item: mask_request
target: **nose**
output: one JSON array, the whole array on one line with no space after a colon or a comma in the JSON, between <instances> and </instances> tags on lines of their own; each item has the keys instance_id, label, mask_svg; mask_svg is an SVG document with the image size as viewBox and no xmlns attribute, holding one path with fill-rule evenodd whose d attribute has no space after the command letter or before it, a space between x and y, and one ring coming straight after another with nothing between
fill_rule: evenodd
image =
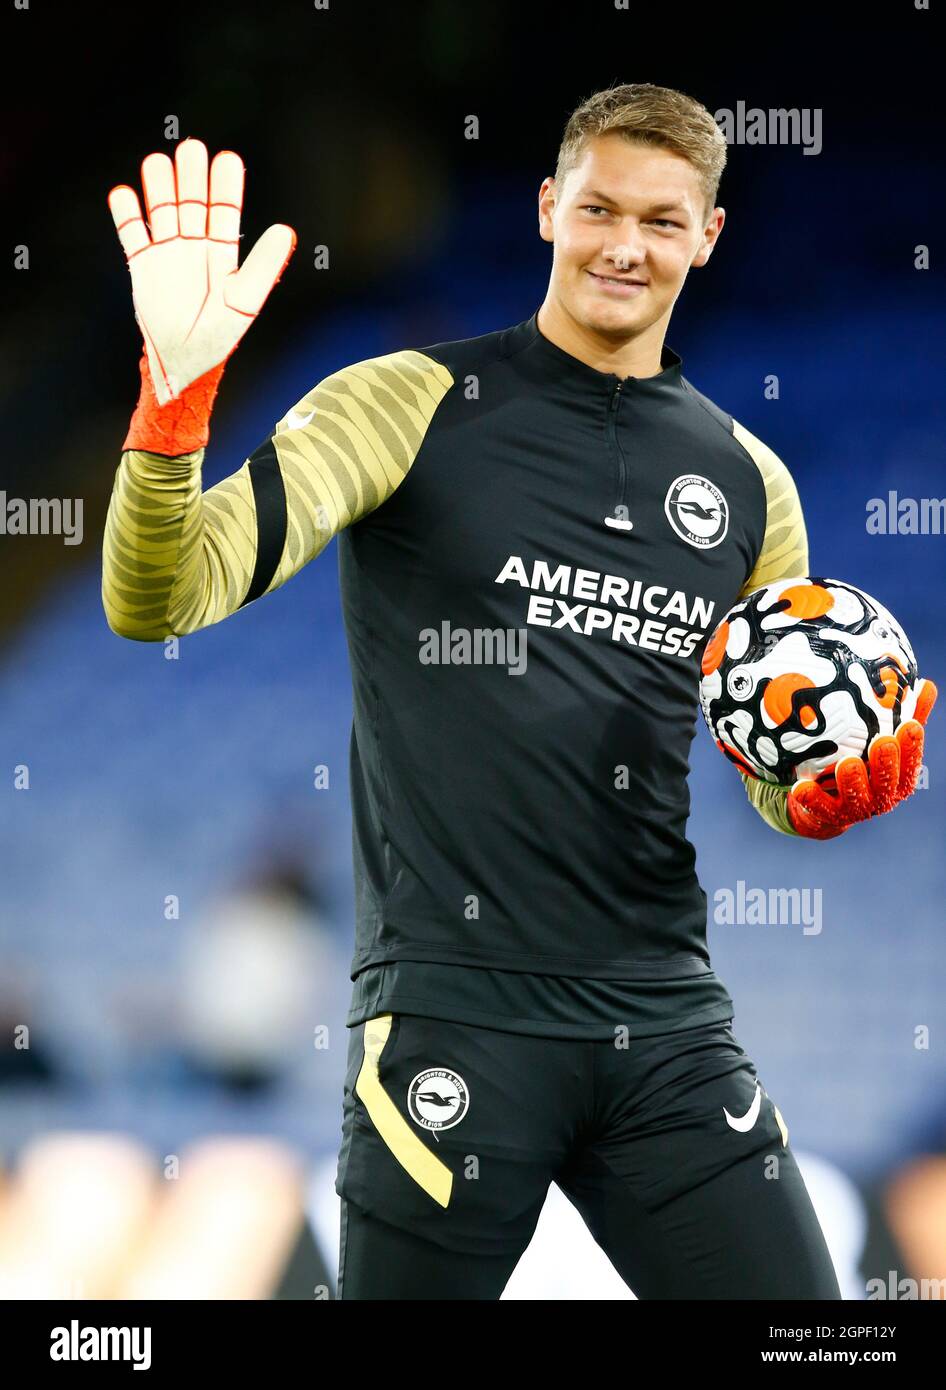
<instances>
[{"instance_id":1,"label":"nose","mask_svg":"<svg viewBox=\"0 0 946 1390\"><path fill-rule=\"evenodd\" d=\"M643 262L645 255L643 247L635 232L630 231L622 234L621 240L612 248L603 252L605 259L611 261L615 269L625 271L635 268Z\"/></svg>"}]
</instances>

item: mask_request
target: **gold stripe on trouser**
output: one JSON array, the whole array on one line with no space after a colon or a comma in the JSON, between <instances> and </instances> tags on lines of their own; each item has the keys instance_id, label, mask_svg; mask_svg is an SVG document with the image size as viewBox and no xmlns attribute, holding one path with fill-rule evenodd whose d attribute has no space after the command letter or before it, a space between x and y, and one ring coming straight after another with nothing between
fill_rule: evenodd
<instances>
[{"instance_id":1,"label":"gold stripe on trouser","mask_svg":"<svg viewBox=\"0 0 946 1390\"><path fill-rule=\"evenodd\" d=\"M381 1084L378 1071L380 1055L390 1033L393 1017L389 1012L366 1021L364 1028L364 1059L356 1082L355 1091L364 1104L373 1123L383 1141L410 1177L444 1208L448 1206L451 1196L453 1175L451 1171L423 1142L411 1128Z\"/></svg>"},{"instance_id":2,"label":"gold stripe on trouser","mask_svg":"<svg viewBox=\"0 0 946 1390\"><path fill-rule=\"evenodd\" d=\"M774 1113L782 1136L783 1147L787 1147L788 1141L788 1129L778 1108L773 1101Z\"/></svg>"}]
</instances>

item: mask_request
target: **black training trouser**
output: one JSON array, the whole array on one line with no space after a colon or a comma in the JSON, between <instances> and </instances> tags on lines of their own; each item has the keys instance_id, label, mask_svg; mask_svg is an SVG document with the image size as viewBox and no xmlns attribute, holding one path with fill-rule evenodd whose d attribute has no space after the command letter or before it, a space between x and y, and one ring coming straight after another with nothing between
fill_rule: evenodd
<instances>
[{"instance_id":1,"label":"black training trouser","mask_svg":"<svg viewBox=\"0 0 946 1390\"><path fill-rule=\"evenodd\" d=\"M412 1015L385 1013L351 1029L336 1190L342 1199L339 1299L498 1299L535 1229L550 1183L555 1182L578 1209L594 1238L639 1299L841 1299L837 1278L778 1108L758 1081L754 1066L724 1022L628 1041L579 1041L528 1036Z\"/></svg>"}]
</instances>

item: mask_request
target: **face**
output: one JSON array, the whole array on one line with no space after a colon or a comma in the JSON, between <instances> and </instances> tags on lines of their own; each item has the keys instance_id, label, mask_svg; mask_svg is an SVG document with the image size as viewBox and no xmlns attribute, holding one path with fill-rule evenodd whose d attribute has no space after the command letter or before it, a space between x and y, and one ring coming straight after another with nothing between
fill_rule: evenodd
<instances>
[{"instance_id":1,"label":"face","mask_svg":"<svg viewBox=\"0 0 946 1390\"><path fill-rule=\"evenodd\" d=\"M704 223L703 196L694 166L671 151L632 143L617 133L588 139L578 162L557 190L554 178L547 178L541 186L539 205L540 235L554 246L550 292L573 321L606 337L635 337L657 323L665 326L691 266L706 265L725 218L724 210L716 207ZM623 283L608 284L608 276Z\"/></svg>"}]
</instances>

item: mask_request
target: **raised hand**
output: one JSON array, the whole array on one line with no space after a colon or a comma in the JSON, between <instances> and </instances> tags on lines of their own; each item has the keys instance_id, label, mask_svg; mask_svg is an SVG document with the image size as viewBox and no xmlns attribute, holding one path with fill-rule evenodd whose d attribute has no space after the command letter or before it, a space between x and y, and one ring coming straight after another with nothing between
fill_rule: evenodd
<instances>
[{"instance_id":1,"label":"raised hand","mask_svg":"<svg viewBox=\"0 0 946 1390\"><path fill-rule=\"evenodd\" d=\"M164 153L152 153L143 161L141 174L147 220L143 218L135 189L119 184L108 194L108 202L130 270L136 317L142 331L153 390L158 405L165 405L213 368L222 367L262 307L296 246L295 231L282 223L268 227L238 269L240 225L244 185L244 165L233 151L218 152L208 170L208 152L201 140L187 139L177 145L174 162Z\"/></svg>"}]
</instances>

